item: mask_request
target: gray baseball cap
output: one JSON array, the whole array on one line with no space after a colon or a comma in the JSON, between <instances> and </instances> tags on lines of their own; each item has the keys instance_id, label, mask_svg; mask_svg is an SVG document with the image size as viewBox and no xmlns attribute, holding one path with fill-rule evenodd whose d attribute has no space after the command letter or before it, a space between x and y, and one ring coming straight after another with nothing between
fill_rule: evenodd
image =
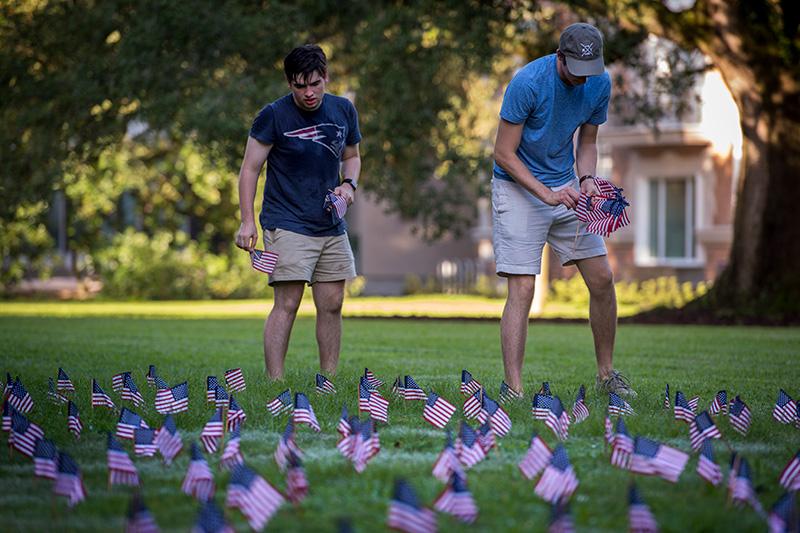
<instances>
[{"instance_id":1,"label":"gray baseball cap","mask_svg":"<svg viewBox=\"0 0 800 533\"><path fill-rule=\"evenodd\" d=\"M565 55L568 71L575 76L594 76L604 73L603 50L603 37L599 30L590 24L582 23L576 23L567 27L561 34L559 44L560 51Z\"/></svg>"}]
</instances>

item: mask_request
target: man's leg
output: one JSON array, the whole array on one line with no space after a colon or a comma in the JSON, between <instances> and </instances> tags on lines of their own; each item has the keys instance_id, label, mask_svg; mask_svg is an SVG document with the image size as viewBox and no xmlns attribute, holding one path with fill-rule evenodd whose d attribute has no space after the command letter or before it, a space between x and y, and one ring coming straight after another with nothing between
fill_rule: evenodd
<instances>
[{"instance_id":1,"label":"man's leg","mask_svg":"<svg viewBox=\"0 0 800 533\"><path fill-rule=\"evenodd\" d=\"M577 266L589 290L590 296L590 322L594 340L598 372L598 377L602 380L610 377L613 366L613 354L617 321L617 304L613 277L607 256L599 256L576 261Z\"/></svg>"},{"instance_id":2,"label":"man's leg","mask_svg":"<svg viewBox=\"0 0 800 533\"><path fill-rule=\"evenodd\" d=\"M316 324L316 333L319 352L320 366L322 372L329 375L334 375L337 368L340 351L342 324L342 308L345 285L345 280L330 282L317 282L312 285L312 292L317 313Z\"/></svg>"},{"instance_id":3,"label":"man's leg","mask_svg":"<svg viewBox=\"0 0 800 533\"><path fill-rule=\"evenodd\" d=\"M508 287L508 294L501 321L501 345L502 349L506 383L517 392L522 392L522 369L529 322L529 315L534 292L535 276L531 275L509 275L507 279Z\"/></svg>"},{"instance_id":4,"label":"man's leg","mask_svg":"<svg viewBox=\"0 0 800 533\"><path fill-rule=\"evenodd\" d=\"M305 282L297 281L290 282L278 282L274 284L274 302L273 307L265 323L263 339L265 360L268 377L273 380L281 380L284 375L284 363L291 331L295 317L303 296Z\"/></svg>"}]
</instances>

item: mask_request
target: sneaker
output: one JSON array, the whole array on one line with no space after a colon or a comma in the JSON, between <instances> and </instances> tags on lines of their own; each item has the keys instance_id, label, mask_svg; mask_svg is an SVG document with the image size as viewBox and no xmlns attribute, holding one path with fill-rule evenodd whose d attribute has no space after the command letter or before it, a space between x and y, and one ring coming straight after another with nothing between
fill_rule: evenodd
<instances>
[{"instance_id":1,"label":"sneaker","mask_svg":"<svg viewBox=\"0 0 800 533\"><path fill-rule=\"evenodd\" d=\"M612 392L621 397L636 398L637 394L630 385L629 379L616 370L612 370L611 375L607 378L601 381L598 375L596 378L596 390L600 393L606 394Z\"/></svg>"}]
</instances>

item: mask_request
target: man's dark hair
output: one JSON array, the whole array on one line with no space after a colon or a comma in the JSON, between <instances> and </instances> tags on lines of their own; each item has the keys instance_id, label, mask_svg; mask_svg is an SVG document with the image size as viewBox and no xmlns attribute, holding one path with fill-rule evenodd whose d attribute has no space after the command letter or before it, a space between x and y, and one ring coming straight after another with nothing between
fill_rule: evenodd
<instances>
[{"instance_id":1,"label":"man's dark hair","mask_svg":"<svg viewBox=\"0 0 800 533\"><path fill-rule=\"evenodd\" d=\"M291 82L298 81L304 82L316 71L323 79L327 73L327 59L325 53L318 45L310 44L294 48L284 59L284 70L287 81Z\"/></svg>"}]
</instances>

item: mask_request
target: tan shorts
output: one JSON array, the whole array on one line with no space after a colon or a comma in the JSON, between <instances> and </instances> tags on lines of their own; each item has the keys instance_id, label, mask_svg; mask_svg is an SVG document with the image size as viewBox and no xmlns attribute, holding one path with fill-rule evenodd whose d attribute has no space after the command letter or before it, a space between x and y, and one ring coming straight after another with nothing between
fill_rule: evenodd
<instances>
[{"instance_id":1,"label":"tan shorts","mask_svg":"<svg viewBox=\"0 0 800 533\"><path fill-rule=\"evenodd\" d=\"M279 256L274 271L269 277L269 284L286 281L301 281L309 283L342 281L356 277L354 258L346 233L337 236L313 237L278 228L264 231L265 249L277 252Z\"/></svg>"}]
</instances>

